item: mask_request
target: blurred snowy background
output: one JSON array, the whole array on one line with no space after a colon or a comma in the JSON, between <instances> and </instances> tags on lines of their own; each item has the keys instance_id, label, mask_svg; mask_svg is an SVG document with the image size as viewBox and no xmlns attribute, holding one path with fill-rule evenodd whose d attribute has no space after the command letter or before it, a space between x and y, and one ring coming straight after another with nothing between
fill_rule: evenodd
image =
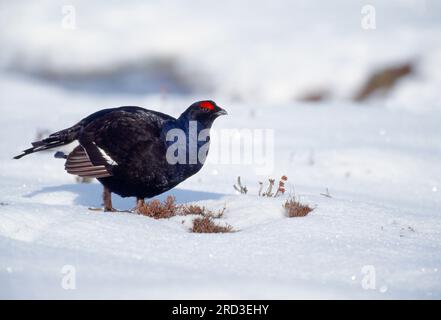
<instances>
[{"instance_id":1,"label":"blurred snowy background","mask_svg":"<svg viewBox=\"0 0 441 320\"><path fill-rule=\"evenodd\" d=\"M441 168L441 2L436 0L336 1L205 1L15 1L0 1L0 297L61 298L441 298ZM16 161L10 160L35 139L71 125L87 115L106 106L138 105L178 116L193 101L211 98L230 113L216 122L215 128L269 128L275 133L273 178L288 175L288 189L316 209L307 217L287 219L281 209L282 199L257 198L258 181L269 177L257 177L253 166L207 163L200 172L171 191L179 203L195 202L213 209L228 207L223 220L239 231L228 235L188 233L190 220L182 224L179 218L160 221L126 213L110 214L91 213L86 207L99 206L101 189L97 183L79 184L63 171L63 162L53 159L52 153L41 153ZM73 265L77 271L77 290L64 290L60 285L64 265ZM362 288L364 266L374 266L378 278L375 289ZM236 195L232 186L239 174L249 188L249 195ZM115 205L122 209L131 207L133 200L115 197ZM328 188L332 198L322 196Z\"/></svg>"},{"instance_id":2,"label":"blurred snowy background","mask_svg":"<svg viewBox=\"0 0 441 320\"><path fill-rule=\"evenodd\" d=\"M104 93L156 94L160 92L171 94L208 94L214 98L271 104L296 100L353 99L374 72L410 64L411 69L379 103L395 108L410 108L419 111L440 107L441 103L437 90L441 85L441 4L435 0L350 1L340 0L322 3L315 1L201 1L126 1L123 6L117 1L71 1L67 3L56 1L13 1L0 3L1 48L0 61L3 76L23 76L72 89ZM375 28L363 28L362 18L370 13L368 7L362 15L362 8L370 4L375 10Z\"/></svg>"}]
</instances>

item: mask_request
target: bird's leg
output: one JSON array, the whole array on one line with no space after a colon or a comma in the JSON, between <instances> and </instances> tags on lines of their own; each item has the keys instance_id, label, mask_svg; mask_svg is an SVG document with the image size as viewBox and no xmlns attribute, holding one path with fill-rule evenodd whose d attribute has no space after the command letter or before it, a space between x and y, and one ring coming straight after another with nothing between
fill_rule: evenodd
<instances>
[{"instance_id":1,"label":"bird's leg","mask_svg":"<svg viewBox=\"0 0 441 320\"><path fill-rule=\"evenodd\" d=\"M89 210L95 211L114 212L127 212L129 213L134 211L132 210L118 210L114 208L113 209L111 192L107 187L103 187L103 202L104 208L89 208ZM137 209L137 208L138 207L134 208Z\"/></svg>"},{"instance_id":2,"label":"bird's leg","mask_svg":"<svg viewBox=\"0 0 441 320\"><path fill-rule=\"evenodd\" d=\"M112 203L112 198L110 190L106 187L104 185L103 191L103 195L104 211L107 212L112 212L117 211L113 208Z\"/></svg>"},{"instance_id":3,"label":"bird's leg","mask_svg":"<svg viewBox=\"0 0 441 320\"><path fill-rule=\"evenodd\" d=\"M112 205L111 193L110 191L107 187L103 186L103 192L102 196L103 200L103 204L104 208L89 208L89 210L94 211L98 211L113 212L118 211L114 209Z\"/></svg>"},{"instance_id":4,"label":"bird's leg","mask_svg":"<svg viewBox=\"0 0 441 320\"><path fill-rule=\"evenodd\" d=\"M137 197L136 204L136 206L130 211L135 212L136 212L143 206L144 206L145 203L144 198Z\"/></svg>"}]
</instances>

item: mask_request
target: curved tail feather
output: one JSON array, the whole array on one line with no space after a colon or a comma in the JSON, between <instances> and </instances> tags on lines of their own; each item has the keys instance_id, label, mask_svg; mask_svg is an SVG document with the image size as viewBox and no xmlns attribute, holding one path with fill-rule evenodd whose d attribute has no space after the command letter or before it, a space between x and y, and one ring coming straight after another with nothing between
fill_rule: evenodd
<instances>
[{"instance_id":1,"label":"curved tail feather","mask_svg":"<svg viewBox=\"0 0 441 320\"><path fill-rule=\"evenodd\" d=\"M26 155L45 150L49 149L68 144L72 142L78 138L79 133L82 126L76 125L74 126L57 132L52 134L47 138L40 140L41 141L32 142L32 147L25 150L19 155L15 156L14 159L19 159Z\"/></svg>"}]
</instances>

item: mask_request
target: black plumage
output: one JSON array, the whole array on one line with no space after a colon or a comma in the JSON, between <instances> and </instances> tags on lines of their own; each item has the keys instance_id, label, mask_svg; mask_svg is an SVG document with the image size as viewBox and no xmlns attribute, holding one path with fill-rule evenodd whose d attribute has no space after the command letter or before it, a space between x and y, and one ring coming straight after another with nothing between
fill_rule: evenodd
<instances>
[{"instance_id":1,"label":"black plumage","mask_svg":"<svg viewBox=\"0 0 441 320\"><path fill-rule=\"evenodd\" d=\"M69 173L83 177L91 177L96 178L104 185L104 210L113 210L109 193L113 192L123 197L137 197L137 206L142 205L144 198L150 198L169 190L196 173L202 168L204 159L198 158L195 163L193 152L208 151L209 135L203 135L205 140L200 141L192 135L198 134L205 129L210 129L213 122L216 118L227 113L212 101L200 101L193 104L176 119L166 114L138 107L130 106L102 110L90 115L71 127L52 134L46 139L32 143L32 147L23 151L15 160L32 153L57 147L78 141L79 145L67 156L59 152L55 153L56 157L66 159L65 169ZM174 163L166 156L172 154L169 149L172 145L177 143L177 136L172 135L173 139L166 136L177 129L185 138L185 160ZM195 147L192 151L191 144L193 140Z\"/></svg>"}]
</instances>

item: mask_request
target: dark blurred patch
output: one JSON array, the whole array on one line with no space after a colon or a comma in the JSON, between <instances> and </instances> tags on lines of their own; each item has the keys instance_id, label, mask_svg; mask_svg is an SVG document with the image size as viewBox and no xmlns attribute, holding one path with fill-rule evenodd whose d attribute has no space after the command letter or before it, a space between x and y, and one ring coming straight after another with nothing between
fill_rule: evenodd
<instances>
[{"instance_id":1,"label":"dark blurred patch","mask_svg":"<svg viewBox=\"0 0 441 320\"><path fill-rule=\"evenodd\" d=\"M52 132L48 129L37 129L37 130L34 141L39 141L43 139L48 137Z\"/></svg>"},{"instance_id":2,"label":"dark blurred patch","mask_svg":"<svg viewBox=\"0 0 441 320\"><path fill-rule=\"evenodd\" d=\"M385 94L391 90L400 78L413 74L415 69L414 64L409 62L401 65L393 66L386 67L374 73L369 77L367 81L353 98L354 101L363 101L367 99L373 95L378 93Z\"/></svg>"},{"instance_id":3,"label":"dark blurred patch","mask_svg":"<svg viewBox=\"0 0 441 320\"><path fill-rule=\"evenodd\" d=\"M314 89L316 90L311 90L306 92L298 97L297 99L298 101L307 102L318 102L329 99L330 97L330 91L325 89Z\"/></svg>"},{"instance_id":4,"label":"dark blurred patch","mask_svg":"<svg viewBox=\"0 0 441 320\"><path fill-rule=\"evenodd\" d=\"M81 184L82 183L92 183L94 179L89 177L85 177L75 176L75 180L76 182Z\"/></svg>"},{"instance_id":5,"label":"dark blurred patch","mask_svg":"<svg viewBox=\"0 0 441 320\"><path fill-rule=\"evenodd\" d=\"M70 70L66 70L54 69L49 66L37 68L25 68L16 63L12 70L18 72L27 74L34 77L68 89L100 93L115 93L138 94L158 93L185 94L196 92L206 92L210 90L209 82L206 76L202 75L198 70L185 71L180 66L178 60L172 57L158 57L147 59L140 61L127 62L101 68Z\"/></svg>"}]
</instances>

